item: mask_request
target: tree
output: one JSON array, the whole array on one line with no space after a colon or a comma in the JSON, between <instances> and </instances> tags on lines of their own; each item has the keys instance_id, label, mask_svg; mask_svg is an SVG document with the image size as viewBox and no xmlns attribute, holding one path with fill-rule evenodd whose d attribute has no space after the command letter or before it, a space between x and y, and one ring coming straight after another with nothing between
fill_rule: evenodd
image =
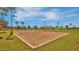
<instances>
[{"instance_id":1,"label":"tree","mask_svg":"<svg viewBox=\"0 0 79 59\"><path fill-rule=\"evenodd\" d=\"M68 25L64 25L66 26L64 27L68 29L70 27Z\"/></svg>"},{"instance_id":2,"label":"tree","mask_svg":"<svg viewBox=\"0 0 79 59\"><path fill-rule=\"evenodd\" d=\"M13 14L12 12L16 11L15 10L15 7L0 7L0 12L2 16L5 15L6 15L10 12ZM12 27L12 18L15 16L11 15L11 34L13 34Z\"/></svg>"},{"instance_id":3,"label":"tree","mask_svg":"<svg viewBox=\"0 0 79 59\"><path fill-rule=\"evenodd\" d=\"M9 12L15 11L15 7L0 7L0 14L2 17L3 19L3 16L7 15Z\"/></svg>"},{"instance_id":4,"label":"tree","mask_svg":"<svg viewBox=\"0 0 79 59\"><path fill-rule=\"evenodd\" d=\"M4 20L3 19L4 25L4 26L6 29L9 23L7 22L9 21Z\"/></svg>"},{"instance_id":5,"label":"tree","mask_svg":"<svg viewBox=\"0 0 79 59\"><path fill-rule=\"evenodd\" d=\"M19 22L18 21L15 22L16 24L17 29L19 25L18 26Z\"/></svg>"},{"instance_id":6,"label":"tree","mask_svg":"<svg viewBox=\"0 0 79 59\"><path fill-rule=\"evenodd\" d=\"M0 20L0 28L3 28L4 24L4 22L1 18Z\"/></svg>"},{"instance_id":7,"label":"tree","mask_svg":"<svg viewBox=\"0 0 79 59\"><path fill-rule=\"evenodd\" d=\"M23 29L25 23L22 21L21 24Z\"/></svg>"},{"instance_id":8,"label":"tree","mask_svg":"<svg viewBox=\"0 0 79 59\"><path fill-rule=\"evenodd\" d=\"M0 7L0 13L1 19L4 19L4 16L8 15L6 14L8 13L6 8L8 7Z\"/></svg>"},{"instance_id":9,"label":"tree","mask_svg":"<svg viewBox=\"0 0 79 59\"><path fill-rule=\"evenodd\" d=\"M62 24L60 27L61 28L63 28Z\"/></svg>"},{"instance_id":10,"label":"tree","mask_svg":"<svg viewBox=\"0 0 79 59\"><path fill-rule=\"evenodd\" d=\"M29 30L31 28L29 24L28 27Z\"/></svg>"},{"instance_id":11,"label":"tree","mask_svg":"<svg viewBox=\"0 0 79 59\"><path fill-rule=\"evenodd\" d=\"M59 28L59 26L56 26L56 28Z\"/></svg>"},{"instance_id":12,"label":"tree","mask_svg":"<svg viewBox=\"0 0 79 59\"><path fill-rule=\"evenodd\" d=\"M4 19L4 16L7 16L7 14L2 12L0 14L1 15L1 19Z\"/></svg>"},{"instance_id":13,"label":"tree","mask_svg":"<svg viewBox=\"0 0 79 59\"><path fill-rule=\"evenodd\" d=\"M35 26L34 25L34 29L37 29L39 27Z\"/></svg>"},{"instance_id":14,"label":"tree","mask_svg":"<svg viewBox=\"0 0 79 59\"><path fill-rule=\"evenodd\" d=\"M61 26L60 25L60 22L57 22L57 27Z\"/></svg>"},{"instance_id":15,"label":"tree","mask_svg":"<svg viewBox=\"0 0 79 59\"><path fill-rule=\"evenodd\" d=\"M72 24L73 23L68 24L70 25L70 29L72 25Z\"/></svg>"},{"instance_id":16,"label":"tree","mask_svg":"<svg viewBox=\"0 0 79 59\"><path fill-rule=\"evenodd\" d=\"M3 13L0 15L5 14L7 15L10 11L11 15L11 28L10 35L5 39L9 39L13 33L12 25L13 19L14 16L12 15L15 10L15 7L0 7L0 13Z\"/></svg>"},{"instance_id":17,"label":"tree","mask_svg":"<svg viewBox=\"0 0 79 59\"><path fill-rule=\"evenodd\" d=\"M5 28L7 27L8 23L9 22L3 19L0 19L0 28L4 30L2 31L5 32Z\"/></svg>"}]
</instances>

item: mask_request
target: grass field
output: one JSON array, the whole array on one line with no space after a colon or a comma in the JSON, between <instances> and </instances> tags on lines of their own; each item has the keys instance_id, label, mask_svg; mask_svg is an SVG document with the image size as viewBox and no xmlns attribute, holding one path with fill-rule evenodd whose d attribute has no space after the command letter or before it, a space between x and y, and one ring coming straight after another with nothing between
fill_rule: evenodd
<instances>
[{"instance_id":1,"label":"grass field","mask_svg":"<svg viewBox=\"0 0 79 59\"><path fill-rule=\"evenodd\" d=\"M52 32L50 31L59 32L65 32L70 33L70 34L64 37L60 38L45 45L37 48L37 49L34 50L37 51L79 51L79 29L48 29L46 30L40 29L35 31L48 31ZM30 49L32 48L30 47L19 39L19 38L14 35L11 36L15 39L9 40L5 40L5 38L7 38L9 34L9 32L4 33L0 34L1 37L3 37L3 39L0 39L0 50L4 50L13 51L29 51L34 49Z\"/></svg>"},{"instance_id":2,"label":"grass field","mask_svg":"<svg viewBox=\"0 0 79 59\"><path fill-rule=\"evenodd\" d=\"M27 46L27 45L14 35L10 36L15 39L10 40L6 40L6 38L9 36L10 32L7 32L5 33L0 34L1 37L3 37L3 39L0 39L0 50L9 51L17 51L21 50L22 51L27 50L31 50L30 47Z\"/></svg>"},{"instance_id":3,"label":"grass field","mask_svg":"<svg viewBox=\"0 0 79 59\"><path fill-rule=\"evenodd\" d=\"M63 30L59 29L54 29L52 30L45 30L48 31L61 32L66 32L70 33L70 34L66 36L54 41L55 42L48 43L48 44L37 49L38 50L40 50L45 51L43 50L48 51L79 51L79 29L61 29Z\"/></svg>"}]
</instances>

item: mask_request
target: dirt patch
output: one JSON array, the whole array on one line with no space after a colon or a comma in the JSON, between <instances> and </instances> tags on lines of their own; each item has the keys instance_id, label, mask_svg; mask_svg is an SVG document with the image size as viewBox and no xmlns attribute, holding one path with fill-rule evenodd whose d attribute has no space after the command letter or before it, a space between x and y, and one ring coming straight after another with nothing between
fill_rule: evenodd
<instances>
[{"instance_id":1,"label":"dirt patch","mask_svg":"<svg viewBox=\"0 0 79 59\"><path fill-rule=\"evenodd\" d=\"M59 32L51 32L37 31L18 31L14 33L14 34L27 44L33 48L36 48L48 43L55 40L68 34L69 33Z\"/></svg>"}]
</instances>

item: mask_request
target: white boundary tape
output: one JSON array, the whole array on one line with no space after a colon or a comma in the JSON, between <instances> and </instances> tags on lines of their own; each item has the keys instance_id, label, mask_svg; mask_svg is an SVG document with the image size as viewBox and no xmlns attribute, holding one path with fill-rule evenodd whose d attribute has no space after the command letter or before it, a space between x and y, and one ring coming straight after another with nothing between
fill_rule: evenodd
<instances>
[{"instance_id":1,"label":"white boundary tape","mask_svg":"<svg viewBox=\"0 0 79 59\"><path fill-rule=\"evenodd\" d=\"M18 37L20 39L25 43L29 45L30 47L35 48L35 47L30 44L26 41L16 34L14 32L14 35Z\"/></svg>"}]
</instances>

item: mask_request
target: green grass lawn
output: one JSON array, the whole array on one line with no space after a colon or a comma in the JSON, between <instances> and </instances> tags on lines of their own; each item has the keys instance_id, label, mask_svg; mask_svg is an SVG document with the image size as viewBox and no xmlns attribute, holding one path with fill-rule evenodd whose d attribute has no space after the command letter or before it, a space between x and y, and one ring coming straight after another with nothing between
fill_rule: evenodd
<instances>
[{"instance_id":1,"label":"green grass lawn","mask_svg":"<svg viewBox=\"0 0 79 59\"><path fill-rule=\"evenodd\" d=\"M79 29L52 29L44 30L40 29L37 31L48 31L61 32L66 32L71 34L68 34L68 35L58 39L47 44L36 49L34 50L37 51L79 51ZM3 39L0 39L0 50L4 50L13 51L29 51L34 49L30 49L32 48L30 47L26 44L23 42L18 38L14 35L10 36L14 38L15 39L10 40L6 40L6 38L9 36L10 32L8 32L0 34L0 37L3 37Z\"/></svg>"},{"instance_id":2,"label":"green grass lawn","mask_svg":"<svg viewBox=\"0 0 79 59\"><path fill-rule=\"evenodd\" d=\"M21 51L19 50L23 51L27 50L31 50L31 48L27 45L14 35L13 35L9 38L14 38L11 40L7 40L5 39L9 36L10 32L8 32L0 34L0 37L3 37L3 39L0 39L0 50L9 51Z\"/></svg>"},{"instance_id":3,"label":"green grass lawn","mask_svg":"<svg viewBox=\"0 0 79 59\"><path fill-rule=\"evenodd\" d=\"M79 51L79 29L55 29L51 30L45 30L48 31L61 32L66 32L71 34L68 34L68 35L58 39L52 42L45 45L41 47L37 48L37 50L46 51Z\"/></svg>"}]
</instances>

